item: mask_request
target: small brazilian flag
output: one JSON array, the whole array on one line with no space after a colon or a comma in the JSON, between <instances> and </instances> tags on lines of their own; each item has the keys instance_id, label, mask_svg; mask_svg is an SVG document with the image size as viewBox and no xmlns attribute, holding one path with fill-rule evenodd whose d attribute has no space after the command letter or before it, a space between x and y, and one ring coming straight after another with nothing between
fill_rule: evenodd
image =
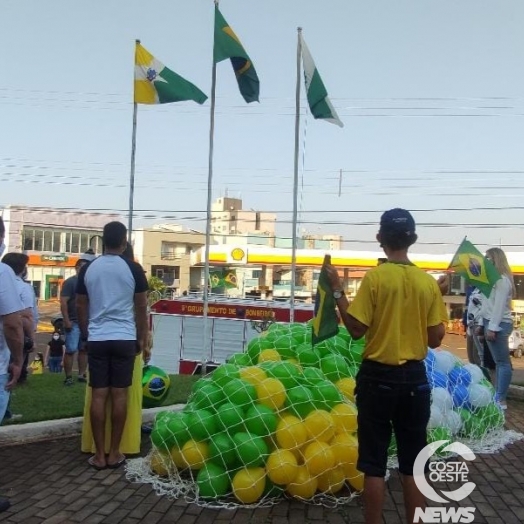
<instances>
[{"instance_id":1,"label":"small brazilian flag","mask_svg":"<svg viewBox=\"0 0 524 524\"><path fill-rule=\"evenodd\" d=\"M448 269L457 273L462 276L472 285L476 287L488 298L494 285L501 277L501 276L491 261L485 258L473 244L464 238L453 258Z\"/></svg>"},{"instance_id":2,"label":"small brazilian flag","mask_svg":"<svg viewBox=\"0 0 524 524\"><path fill-rule=\"evenodd\" d=\"M214 62L217 63L230 58L236 77L240 92L244 99L248 103L259 100L259 80L253 64L237 36L233 30L225 20L216 5L215 8L214 49Z\"/></svg>"},{"instance_id":3,"label":"small brazilian flag","mask_svg":"<svg viewBox=\"0 0 524 524\"><path fill-rule=\"evenodd\" d=\"M312 335L312 344L314 345L322 341L330 338L338 334L339 328L338 326L339 322L336 310L336 305L325 266L326 263L330 263L330 255L325 255L324 263L319 276L315 301L314 316L312 323L313 330Z\"/></svg>"}]
</instances>

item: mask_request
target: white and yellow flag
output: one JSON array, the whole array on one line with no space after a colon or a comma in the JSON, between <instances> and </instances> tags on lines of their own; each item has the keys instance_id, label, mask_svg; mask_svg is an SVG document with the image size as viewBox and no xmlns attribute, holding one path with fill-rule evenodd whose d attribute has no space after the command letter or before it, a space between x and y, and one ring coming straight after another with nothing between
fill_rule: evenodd
<instances>
[{"instance_id":1,"label":"white and yellow flag","mask_svg":"<svg viewBox=\"0 0 524 524\"><path fill-rule=\"evenodd\" d=\"M166 67L152 55L137 41L136 45L135 62L134 102L140 104L159 104L192 100L202 105L207 100L207 96L197 87Z\"/></svg>"}]
</instances>

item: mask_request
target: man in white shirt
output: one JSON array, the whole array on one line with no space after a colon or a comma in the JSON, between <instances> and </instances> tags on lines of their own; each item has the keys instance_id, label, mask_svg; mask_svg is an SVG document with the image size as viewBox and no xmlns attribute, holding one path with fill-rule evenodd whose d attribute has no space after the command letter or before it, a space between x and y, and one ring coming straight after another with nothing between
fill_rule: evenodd
<instances>
[{"instance_id":1,"label":"man in white shirt","mask_svg":"<svg viewBox=\"0 0 524 524\"><path fill-rule=\"evenodd\" d=\"M121 256L127 244L127 229L121 222L111 222L105 225L103 232L104 254L82 268L78 276L76 292L76 303L78 319L82 340L87 340L89 376L89 384L92 388L91 423L96 452L88 461L94 469L117 468L126 460L119 449L127 414L127 389L131 385L135 356L146 346L148 338L147 299L148 284L141 266L137 263ZM109 395L111 399L111 436L109 454L105 455L105 432L106 402Z\"/></svg>"},{"instance_id":2,"label":"man in white shirt","mask_svg":"<svg viewBox=\"0 0 524 524\"><path fill-rule=\"evenodd\" d=\"M22 321L20 313L24 308L18 292L14 273L11 268L0 262L0 423L3 419L9 401L10 391L16 384L20 376L23 359L23 351L24 339ZM5 249L4 239L5 235L5 227L2 219L0 216L0 257ZM0 497L0 512L4 511L10 507L8 499Z\"/></svg>"}]
</instances>

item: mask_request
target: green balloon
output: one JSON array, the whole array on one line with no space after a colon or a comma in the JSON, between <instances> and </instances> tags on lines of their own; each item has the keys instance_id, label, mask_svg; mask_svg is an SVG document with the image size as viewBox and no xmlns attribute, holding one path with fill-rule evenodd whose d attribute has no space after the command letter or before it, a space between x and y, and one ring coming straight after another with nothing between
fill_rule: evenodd
<instances>
[{"instance_id":1,"label":"green balloon","mask_svg":"<svg viewBox=\"0 0 524 524\"><path fill-rule=\"evenodd\" d=\"M217 432L218 426L214 413L210 410L200 409L189 414L187 422L187 427L190 435L193 440L200 441L206 440Z\"/></svg>"},{"instance_id":2,"label":"green balloon","mask_svg":"<svg viewBox=\"0 0 524 524\"><path fill-rule=\"evenodd\" d=\"M238 367L232 364L227 363L221 365L216 369L213 372L211 376L213 383L222 388L230 381L240 376Z\"/></svg>"},{"instance_id":3,"label":"green balloon","mask_svg":"<svg viewBox=\"0 0 524 524\"><path fill-rule=\"evenodd\" d=\"M211 383L207 383L196 391L191 397L190 400L195 409L209 409L216 410L219 405L225 401L223 389Z\"/></svg>"},{"instance_id":4,"label":"green balloon","mask_svg":"<svg viewBox=\"0 0 524 524\"><path fill-rule=\"evenodd\" d=\"M295 358L295 352L294 348L296 344L295 340L292 338L291 334L285 334L287 335L282 335L275 339L274 343L275 349L283 359L288 359Z\"/></svg>"},{"instance_id":5,"label":"green balloon","mask_svg":"<svg viewBox=\"0 0 524 524\"><path fill-rule=\"evenodd\" d=\"M305 385L313 385L319 382L325 381L327 379L319 368L311 367L307 367L303 369L302 377L305 382L304 386Z\"/></svg>"},{"instance_id":6,"label":"green balloon","mask_svg":"<svg viewBox=\"0 0 524 524\"><path fill-rule=\"evenodd\" d=\"M342 341L346 343L346 347L348 345L351 340L351 336L347 330L344 326L339 326L339 331L335 338L341 339Z\"/></svg>"},{"instance_id":7,"label":"green balloon","mask_svg":"<svg viewBox=\"0 0 524 524\"><path fill-rule=\"evenodd\" d=\"M233 440L236 446L236 453L241 463L247 467L257 467L264 466L268 453L268 447L263 438L248 432L239 432L234 435Z\"/></svg>"},{"instance_id":8,"label":"green balloon","mask_svg":"<svg viewBox=\"0 0 524 524\"><path fill-rule=\"evenodd\" d=\"M316 383L312 390L314 399L314 403L317 409L323 409L330 411L334 406L336 404L344 401L342 395L334 384L328 380L324 380Z\"/></svg>"},{"instance_id":9,"label":"green balloon","mask_svg":"<svg viewBox=\"0 0 524 524\"><path fill-rule=\"evenodd\" d=\"M227 364L232 364L236 366L241 367L251 366L252 362L248 354L246 353L238 353L231 355L227 360Z\"/></svg>"},{"instance_id":10,"label":"green balloon","mask_svg":"<svg viewBox=\"0 0 524 524\"><path fill-rule=\"evenodd\" d=\"M232 403L246 408L253 403L257 398L256 388L250 383L241 379L235 378L231 380L224 386L223 391L226 398Z\"/></svg>"},{"instance_id":11,"label":"green balloon","mask_svg":"<svg viewBox=\"0 0 524 524\"><path fill-rule=\"evenodd\" d=\"M453 437L450 429L446 427L438 427L428 431L427 438L428 442L433 442L441 440L445 440L452 441ZM442 456L442 451L441 453L440 449L436 451L436 456Z\"/></svg>"},{"instance_id":12,"label":"green balloon","mask_svg":"<svg viewBox=\"0 0 524 524\"><path fill-rule=\"evenodd\" d=\"M244 428L243 422L245 415L244 410L239 406L230 402L226 402L218 408L217 413L218 426L229 434L233 434Z\"/></svg>"},{"instance_id":13,"label":"green balloon","mask_svg":"<svg viewBox=\"0 0 524 524\"><path fill-rule=\"evenodd\" d=\"M268 340L267 337L260 337L260 336L249 341L246 351L246 353L249 357L253 363L258 361L258 357L263 350L268 349L274 349L274 344L272 340Z\"/></svg>"},{"instance_id":14,"label":"green balloon","mask_svg":"<svg viewBox=\"0 0 524 524\"><path fill-rule=\"evenodd\" d=\"M319 357L316 351L311 348L311 345L307 344L302 344L296 347L296 357L301 366L306 367L310 366L317 367L319 366Z\"/></svg>"},{"instance_id":15,"label":"green balloon","mask_svg":"<svg viewBox=\"0 0 524 524\"><path fill-rule=\"evenodd\" d=\"M295 386L287 391L287 395L285 405L289 412L303 419L312 411L316 409L314 401L314 395L310 389L304 386Z\"/></svg>"},{"instance_id":16,"label":"green balloon","mask_svg":"<svg viewBox=\"0 0 524 524\"><path fill-rule=\"evenodd\" d=\"M189 426L190 415L186 413L181 412L179 413L175 413L168 419L166 419L166 430L162 434L166 440L166 444L169 449L175 445L180 448L190 439Z\"/></svg>"},{"instance_id":17,"label":"green balloon","mask_svg":"<svg viewBox=\"0 0 524 524\"><path fill-rule=\"evenodd\" d=\"M281 381L285 388L287 389L291 388L299 383L299 379L301 374L296 365L288 362L277 362L274 366L270 367L267 371L268 377L275 378Z\"/></svg>"},{"instance_id":18,"label":"green balloon","mask_svg":"<svg viewBox=\"0 0 524 524\"><path fill-rule=\"evenodd\" d=\"M321 358L320 363L320 367L327 379L335 382L343 378L350 376L350 369L347 361L340 355L332 354Z\"/></svg>"},{"instance_id":19,"label":"green balloon","mask_svg":"<svg viewBox=\"0 0 524 524\"><path fill-rule=\"evenodd\" d=\"M398 451L397 446L396 438L394 434L392 434L392 435L389 446L388 447L388 455L389 457L394 456L396 455Z\"/></svg>"},{"instance_id":20,"label":"green balloon","mask_svg":"<svg viewBox=\"0 0 524 524\"><path fill-rule=\"evenodd\" d=\"M212 379L207 377L203 378L201 378L196 381L193 385L190 392L194 393L203 387L207 385L213 384Z\"/></svg>"},{"instance_id":21,"label":"green balloon","mask_svg":"<svg viewBox=\"0 0 524 524\"><path fill-rule=\"evenodd\" d=\"M238 464L235 444L232 438L226 433L220 433L210 438L209 443L209 461L223 467L227 470L237 467Z\"/></svg>"},{"instance_id":22,"label":"green balloon","mask_svg":"<svg viewBox=\"0 0 524 524\"><path fill-rule=\"evenodd\" d=\"M214 464L208 463L201 468L196 478L196 482L198 489L198 495L203 498L214 499L225 496L228 492L230 487L230 481L229 476L224 468Z\"/></svg>"},{"instance_id":23,"label":"green balloon","mask_svg":"<svg viewBox=\"0 0 524 524\"><path fill-rule=\"evenodd\" d=\"M163 432L166 430L166 426L162 426L160 427L155 427L151 433L150 437L152 443L155 448L161 451L169 451L170 448L167 445L165 438L166 434Z\"/></svg>"},{"instance_id":24,"label":"green balloon","mask_svg":"<svg viewBox=\"0 0 524 524\"><path fill-rule=\"evenodd\" d=\"M245 420L245 424L249 432L262 437L268 436L276 431L278 420L276 414L272 409L264 405L254 405L248 409Z\"/></svg>"}]
</instances>

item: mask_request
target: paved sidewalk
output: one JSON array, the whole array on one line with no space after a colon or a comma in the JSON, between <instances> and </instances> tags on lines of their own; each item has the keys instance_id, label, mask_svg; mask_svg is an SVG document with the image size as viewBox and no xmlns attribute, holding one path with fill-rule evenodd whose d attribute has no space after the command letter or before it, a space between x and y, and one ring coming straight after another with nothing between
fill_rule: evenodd
<instances>
[{"instance_id":1,"label":"paved sidewalk","mask_svg":"<svg viewBox=\"0 0 524 524\"><path fill-rule=\"evenodd\" d=\"M86 465L87 456L80 453L79 439L75 437L38 443L0 448L0 494L8 496L13 504L10 510L0 514L0 522L30 524L82 523L133 524L177 523L182 524L227 524L267 523L280 524L330 524L364 522L359 498L344 507L332 509L286 500L269 509L211 510L188 504L183 499L171 500L156 495L148 485L134 484L126 481L124 469L97 472ZM508 524L524 522L524 441L519 441L497 454L478 456L470 468L470 479L478 485L469 499L462 501L462 505L476 507L475 523ZM389 481L384 516L385 524L403 523L402 495L399 474L394 470ZM512 401L509 406L508 427L524 433L524 402ZM458 487L449 485L449 490ZM146 437L145 452L148 446Z\"/></svg>"}]
</instances>

